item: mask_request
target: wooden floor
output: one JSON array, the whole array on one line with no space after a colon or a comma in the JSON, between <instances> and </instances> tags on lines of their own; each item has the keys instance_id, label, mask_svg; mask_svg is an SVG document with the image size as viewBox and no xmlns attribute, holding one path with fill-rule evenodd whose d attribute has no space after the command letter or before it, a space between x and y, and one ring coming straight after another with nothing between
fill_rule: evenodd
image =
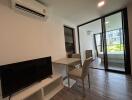
<instances>
[{"instance_id":1,"label":"wooden floor","mask_svg":"<svg viewBox=\"0 0 132 100\"><path fill-rule=\"evenodd\" d=\"M90 75L91 83L91 87L92 88L88 89L87 78L85 80L85 85L86 89L85 94L87 95L83 96L83 94L81 84L81 82L79 81L71 88L66 88L66 87L51 99L52 100L132 100L132 78L131 76L121 75L123 74L119 74L107 72L103 71L105 70L91 69L90 67Z\"/></svg>"}]
</instances>

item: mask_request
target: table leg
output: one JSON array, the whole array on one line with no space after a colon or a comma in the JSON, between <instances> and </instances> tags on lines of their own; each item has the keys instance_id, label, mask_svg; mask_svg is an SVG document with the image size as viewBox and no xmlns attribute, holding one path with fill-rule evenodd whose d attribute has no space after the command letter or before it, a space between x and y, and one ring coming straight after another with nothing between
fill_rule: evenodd
<instances>
[{"instance_id":1,"label":"table leg","mask_svg":"<svg viewBox=\"0 0 132 100\"><path fill-rule=\"evenodd\" d=\"M66 70L68 82L68 87L70 87L70 83L69 74L68 66L66 66Z\"/></svg>"}]
</instances>

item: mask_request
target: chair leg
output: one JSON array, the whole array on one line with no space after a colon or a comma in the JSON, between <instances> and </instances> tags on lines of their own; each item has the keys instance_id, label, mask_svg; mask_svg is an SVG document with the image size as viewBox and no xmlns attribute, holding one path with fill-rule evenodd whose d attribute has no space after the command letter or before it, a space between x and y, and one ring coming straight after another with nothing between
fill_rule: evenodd
<instances>
[{"instance_id":1,"label":"chair leg","mask_svg":"<svg viewBox=\"0 0 132 100\"><path fill-rule=\"evenodd\" d=\"M84 80L82 79L83 91L84 94L85 92Z\"/></svg>"},{"instance_id":2,"label":"chair leg","mask_svg":"<svg viewBox=\"0 0 132 100\"><path fill-rule=\"evenodd\" d=\"M90 78L89 67L88 69L88 84L90 90Z\"/></svg>"},{"instance_id":3,"label":"chair leg","mask_svg":"<svg viewBox=\"0 0 132 100\"><path fill-rule=\"evenodd\" d=\"M90 78L88 73L88 85L90 89Z\"/></svg>"}]
</instances>

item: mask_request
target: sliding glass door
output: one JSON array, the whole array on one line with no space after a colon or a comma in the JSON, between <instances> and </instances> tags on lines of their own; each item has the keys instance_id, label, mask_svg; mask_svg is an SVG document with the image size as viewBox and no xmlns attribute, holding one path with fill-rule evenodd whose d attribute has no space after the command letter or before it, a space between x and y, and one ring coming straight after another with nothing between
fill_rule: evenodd
<instances>
[{"instance_id":1,"label":"sliding glass door","mask_svg":"<svg viewBox=\"0 0 132 100\"><path fill-rule=\"evenodd\" d=\"M105 47L107 51L107 62L108 66L107 68L111 70L120 71L121 71L125 72L124 57L124 49L125 51L124 47L125 43L124 45L123 31L122 22L123 24L122 19L122 12L120 12L115 14L114 14L107 17L105 17L105 27L106 33L105 31L106 36L105 34L106 38L106 45Z\"/></svg>"},{"instance_id":2,"label":"sliding glass door","mask_svg":"<svg viewBox=\"0 0 132 100\"><path fill-rule=\"evenodd\" d=\"M131 69L130 68L130 60L129 41L128 28L127 13L127 9L123 9L118 11L107 15L89 22L83 24L78 26L79 37L79 41L81 57L83 61L87 58L87 54L86 52L90 50L92 51L93 63L90 67L98 69L104 69L108 71L111 71L125 73L129 74Z\"/></svg>"}]
</instances>

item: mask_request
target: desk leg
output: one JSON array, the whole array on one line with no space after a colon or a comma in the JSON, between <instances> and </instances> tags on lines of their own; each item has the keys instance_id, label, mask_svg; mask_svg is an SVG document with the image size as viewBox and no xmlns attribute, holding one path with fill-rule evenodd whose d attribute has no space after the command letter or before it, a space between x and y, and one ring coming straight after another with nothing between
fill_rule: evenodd
<instances>
[{"instance_id":1,"label":"desk leg","mask_svg":"<svg viewBox=\"0 0 132 100\"><path fill-rule=\"evenodd\" d=\"M68 80L68 87L70 87L70 82L69 75L68 64L66 67L67 78Z\"/></svg>"}]
</instances>

